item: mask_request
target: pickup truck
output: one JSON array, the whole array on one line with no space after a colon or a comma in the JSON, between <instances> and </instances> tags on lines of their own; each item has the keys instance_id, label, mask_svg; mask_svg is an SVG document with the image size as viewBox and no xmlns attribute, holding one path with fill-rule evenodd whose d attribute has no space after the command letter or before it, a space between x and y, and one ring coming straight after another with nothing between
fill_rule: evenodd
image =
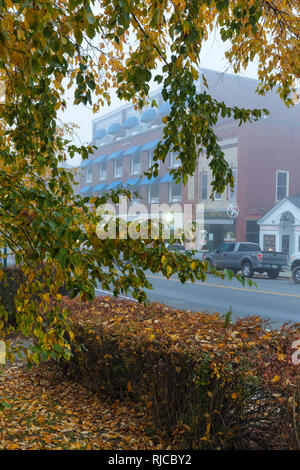
<instances>
[{"instance_id":1,"label":"pickup truck","mask_svg":"<svg viewBox=\"0 0 300 470\"><path fill-rule=\"evenodd\" d=\"M204 259L213 265L221 269L227 268L232 270L236 273L240 270L245 277L252 277L254 272L261 273L266 272L271 279L276 279L281 271L288 265L288 255L280 252L263 252L258 244L249 242L228 242L224 243L212 252L206 253Z\"/></svg>"},{"instance_id":2,"label":"pickup truck","mask_svg":"<svg viewBox=\"0 0 300 470\"><path fill-rule=\"evenodd\" d=\"M293 279L295 283L300 283L300 252L297 252L293 254L290 259L290 266L292 274Z\"/></svg>"}]
</instances>

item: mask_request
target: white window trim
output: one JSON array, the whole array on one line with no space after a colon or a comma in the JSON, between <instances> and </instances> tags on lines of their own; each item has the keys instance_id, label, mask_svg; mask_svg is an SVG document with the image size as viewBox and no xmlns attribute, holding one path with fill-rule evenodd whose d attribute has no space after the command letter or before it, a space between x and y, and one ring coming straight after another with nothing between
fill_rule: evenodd
<instances>
[{"instance_id":1,"label":"white window trim","mask_svg":"<svg viewBox=\"0 0 300 470\"><path fill-rule=\"evenodd\" d=\"M140 174L141 172L141 158L140 154L138 154L139 158L139 169L138 171L134 171L134 166L133 161L134 157L138 156L136 155L132 155L130 159L130 174L133 175Z\"/></svg>"},{"instance_id":2,"label":"white window trim","mask_svg":"<svg viewBox=\"0 0 300 470\"><path fill-rule=\"evenodd\" d=\"M278 173L285 173L287 176L287 187L286 196L284 197L289 197L289 171L287 170L276 170L276 174L275 189L275 201L278 202L282 199L277 199L277 195L278 179Z\"/></svg>"},{"instance_id":3,"label":"white window trim","mask_svg":"<svg viewBox=\"0 0 300 470\"><path fill-rule=\"evenodd\" d=\"M177 158L179 154L178 152L170 152L170 163L169 167L170 169L177 168L180 166L181 162L181 161L176 159L175 157L174 159L174 153L177 153ZM173 159L173 163L172 161Z\"/></svg>"},{"instance_id":4,"label":"white window trim","mask_svg":"<svg viewBox=\"0 0 300 470\"><path fill-rule=\"evenodd\" d=\"M182 202L182 183L181 186L181 195L179 196L172 196L172 184L170 181L169 186L169 202Z\"/></svg>"},{"instance_id":5,"label":"white window trim","mask_svg":"<svg viewBox=\"0 0 300 470\"><path fill-rule=\"evenodd\" d=\"M99 181L103 181L107 179L107 168L106 166L105 173L105 178L103 175L103 164L105 163L100 163L99 166Z\"/></svg>"},{"instance_id":6,"label":"white window trim","mask_svg":"<svg viewBox=\"0 0 300 470\"><path fill-rule=\"evenodd\" d=\"M120 160L116 159L114 162L114 177L117 178L122 177L123 175L123 164L122 160ZM117 174L117 162L120 161L121 161L121 165L120 167L121 169L120 174Z\"/></svg>"},{"instance_id":7,"label":"white window trim","mask_svg":"<svg viewBox=\"0 0 300 470\"><path fill-rule=\"evenodd\" d=\"M93 174L92 167L88 167L86 168L85 181L86 183L90 183L92 182Z\"/></svg>"},{"instance_id":8,"label":"white window trim","mask_svg":"<svg viewBox=\"0 0 300 470\"><path fill-rule=\"evenodd\" d=\"M149 204L159 203L159 187L158 190L158 196L156 197L152 197L151 199L151 187L153 186L149 185L148 188L147 195L147 199Z\"/></svg>"},{"instance_id":9,"label":"white window trim","mask_svg":"<svg viewBox=\"0 0 300 470\"><path fill-rule=\"evenodd\" d=\"M198 180L199 188L199 201L208 201L208 172L204 171L199 173L199 182ZM207 186L206 188L207 196L204 200L202 197L202 175L203 175L206 174L207 176Z\"/></svg>"}]
</instances>

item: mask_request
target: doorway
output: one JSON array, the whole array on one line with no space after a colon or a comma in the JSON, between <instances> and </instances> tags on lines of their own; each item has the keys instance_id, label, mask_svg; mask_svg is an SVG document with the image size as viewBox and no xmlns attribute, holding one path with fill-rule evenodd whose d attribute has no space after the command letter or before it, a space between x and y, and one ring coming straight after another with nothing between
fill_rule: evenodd
<instances>
[{"instance_id":1,"label":"doorway","mask_svg":"<svg viewBox=\"0 0 300 470\"><path fill-rule=\"evenodd\" d=\"M290 235L282 235L282 252L283 252L288 255L290 254Z\"/></svg>"}]
</instances>

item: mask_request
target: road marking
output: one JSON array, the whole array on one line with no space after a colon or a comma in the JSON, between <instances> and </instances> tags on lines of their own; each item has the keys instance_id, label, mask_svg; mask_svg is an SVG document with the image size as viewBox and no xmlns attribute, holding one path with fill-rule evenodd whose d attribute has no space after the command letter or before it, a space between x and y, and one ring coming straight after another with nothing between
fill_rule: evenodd
<instances>
[{"instance_id":1,"label":"road marking","mask_svg":"<svg viewBox=\"0 0 300 470\"><path fill-rule=\"evenodd\" d=\"M120 295L118 296L117 297L117 298L129 300L136 302L138 301L136 299L121 295ZM103 290L97 288L94 290L105 294L107 294L113 296L113 293L109 291Z\"/></svg>"},{"instance_id":2,"label":"road marking","mask_svg":"<svg viewBox=\"0 0 300 470\"><path fill-rule=\"evenodd\" d=\"M204 282L205 283L197 282L197 281L193 283L191 281L187 281L186 284L188 283L190 284L202 286L207 286L228 289L246 291L253 293L258 293L272 295L284 296L291 297L300 298L300 294L295 294L281 293L273 291L260 290L255 288L255 287L251 289L251 288L238 287L221 285L217 284ZM171 279L166 279L165 277L161 277L148 275L147 277L152 279L165 280L181 283L179 279L169 278Z\"/></svg>"}]
</instances>

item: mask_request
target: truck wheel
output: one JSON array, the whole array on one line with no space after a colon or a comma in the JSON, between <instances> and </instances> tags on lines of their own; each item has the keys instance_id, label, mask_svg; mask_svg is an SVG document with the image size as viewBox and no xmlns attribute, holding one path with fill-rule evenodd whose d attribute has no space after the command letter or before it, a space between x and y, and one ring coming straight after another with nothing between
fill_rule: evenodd
<instances>
[{"instance_id":1,"label":"truck wheel","mask_svg":"<svg viewBox=\"0 0 300 470\"><path fill-rule=\"evenodd\" d=\"M245 277L249 278L253 276L253 270L251 262L247 261L246 260L243 264L241 269L244 276Z\"/></svg>"},{"instance_id":2,"label":"truck wheel","mask_svg":"<svg viewBox=\"0 0 300 470\"><path fill-rule=\"evenodd\" d=\"M267 270L268 277L271 279L277 279L279 275L279 272L281 271L277 270L269 270L268 272Z\"/></svg>"},{"instance_id":3,"label":"truck wheel","mask_svg":"<svg viewBox=\"0 0 300 470\"><path fill-rule=\"evenodd\" d=\"M292 276L295 283L300 283L300 265L298 266L296 266L292 271Z\"/></svg>"}]
</instances>

